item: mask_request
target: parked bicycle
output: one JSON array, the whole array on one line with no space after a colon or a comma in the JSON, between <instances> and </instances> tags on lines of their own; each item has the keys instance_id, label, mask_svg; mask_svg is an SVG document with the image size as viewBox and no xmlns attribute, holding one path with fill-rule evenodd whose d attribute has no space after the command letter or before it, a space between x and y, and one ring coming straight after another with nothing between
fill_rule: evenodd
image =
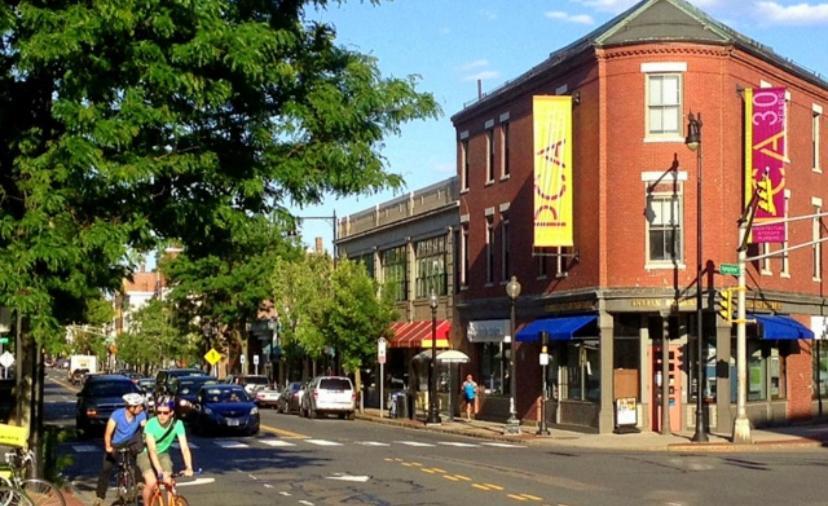
<instances>
[{"instance_id":1,"label":"parked bicycle","mask_svg":"<svg viewBox=\"0 0 828 506\"><path fill-rule=\"evenodd\" d=\"M0 470L0 486L8 487L22 492L34 506L67 506L63 495L55 485L46 480L29 477L33 475L34 455L33 451L20 448L16 448L5 453L6 469ZM10 506L14 505L11 494L7 494L6 498L0 499L0 506Z\"/></svg>"},{"instance_id":2,"label":"parked bicycle","mask_svg":"<svg viewBox=\"0 0 828 506\"><path fill-rule=\"evenodd\" d=\"M3 485L4 486L0 486L0 505L5 506L35 506L25 493L12 487Z\"/></svg>"},{"instance_id":3,"label":"parked bicycle","mask_svg":"<svg viewBox=\"0 0 828 506\"><path fill-rule=\"evenodd\" d=\"M128 446L122 448L118 448L117 453L118 470L116 476L116 480L118 495L118 504L125 506L138 506L140 495L138 488L137 475L131 450Z\"/></svg>"},{"instance_id":4,"label":"parked bicycle","mask_svg":"<svg viewBox=\"0 0 828 506\"><path fill-rule=\"evenodd\" d=\"M169 483L165 483L159 479L156 487L151 496L148 506L189 506L188 500L177 492L175 478L183 476L183 471L179 471L172 475ZM201 470L199 469L194 474L200 474Z\"/></svg>"}]
</instances>

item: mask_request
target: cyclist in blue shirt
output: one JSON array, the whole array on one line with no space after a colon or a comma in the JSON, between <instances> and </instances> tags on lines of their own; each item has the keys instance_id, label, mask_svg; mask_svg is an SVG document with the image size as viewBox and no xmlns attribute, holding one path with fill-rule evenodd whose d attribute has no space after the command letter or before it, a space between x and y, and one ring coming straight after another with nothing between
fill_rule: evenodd
<instances>
[{"instance_id":1,"label":"cyclist in blue shirt","mask_svg":"<svg viewBox=\"0 0 828 506\"><path fill-rule=\"evenodd\" d=\"M102 505L108 488L113 468L117 466L115 449L127 446L133 447L133 459L141 449L143 443L142 436L142 429L146 422L147 417L144 411L144 397L137 393L129 393L122 396L126 407L115 410L110 417L107 423L104 435L105 453L102 468L99 475L96 492L97 497L93 505L98 506Z\"/></svg>"}]
</instances>

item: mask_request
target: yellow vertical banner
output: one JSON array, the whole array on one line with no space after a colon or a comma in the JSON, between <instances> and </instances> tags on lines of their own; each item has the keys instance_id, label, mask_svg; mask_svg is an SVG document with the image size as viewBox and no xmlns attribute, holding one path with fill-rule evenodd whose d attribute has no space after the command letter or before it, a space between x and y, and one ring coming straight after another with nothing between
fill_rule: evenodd
<instances>
[{"instance_id":1,"label":"yellow vertical banner","mask_svg":"<svg viewBox=\"0 0 828 506\"><path fill-rule=\"evenodd\" d=\"M753 132L753 90L749 88L744 89L745 113L745 117L744 121L745 127L745 140L744 147L745 151L744 156L745 161L744 180L744 207L746 208L750 202L754 191L753 174L753 140L752 136Z\"/></svg>"},{"instance_id":2,"label":"yellow vertical banner","mask_svg":"<svg viewBox=\"0 0 828 506\"><path fill-rule=\"evenodd\" d=\"M573 246L573 220L572 142L572 100L570 96L534 96L533 101L534 170L534 247L554 247Z\"/></svg>"}]
</instances>

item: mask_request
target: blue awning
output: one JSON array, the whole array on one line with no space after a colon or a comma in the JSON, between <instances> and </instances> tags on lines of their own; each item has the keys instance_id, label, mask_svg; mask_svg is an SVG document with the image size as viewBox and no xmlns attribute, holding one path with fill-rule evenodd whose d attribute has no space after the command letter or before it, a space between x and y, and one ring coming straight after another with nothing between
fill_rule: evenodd
<instances>
[{"instance_id":1,"label":"blue awning","mask_svg":"<svg viewBox=\"0 0 828 506\"><path fill-rule=\"evenodd\" d=\"M753 313L748 315L750 319L754 319L758 322L759 337L764 340L787 340L814 339L814 335L812 331L802 324L791 318L786 316L762 314Z\"/></svg>"},{"instance_id":2,"label":"blue awning","mask_svg":"<svg viewBox=\"0 0 828 506\"><path fill-rule=\"evenodd\" d=\"M535 320L524 327L516 333L516 340L520 342L535 342L540 340L539 332L543 331L548 332L550 341L568 341L576 338L575 333L597 320L597 315L579 315L577 316L572 316L548 318ZM594 335L587 337L594 337Z\"/></svg>"}]
</instances>

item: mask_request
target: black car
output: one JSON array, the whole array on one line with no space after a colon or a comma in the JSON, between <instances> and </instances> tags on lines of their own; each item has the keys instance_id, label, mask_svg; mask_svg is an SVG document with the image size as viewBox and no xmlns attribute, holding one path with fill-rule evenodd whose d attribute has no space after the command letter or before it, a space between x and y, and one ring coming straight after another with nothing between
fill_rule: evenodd
<instances>
[{"instance_id":1,"label":"black car","mask_svg":"<svg viewBox=\"0 0 828 506\"><path fill-rule=\"evenodd\" d=\"M201 370L193 368L172 368L161 370L157 373L156 377L155 392L156 396L167 395L174 395L175 392L173 379L185 376L206 376Z\"/></svg>"},{"instance_id":2,"label":"black car","mask_svg":"<svg viewBox=\"0 0 828 506\"><path fill-rule=\"evenodd\" d=\"M85 434L89 433L94 429L103 429L113 411L124 406L122 396L128 393L141 393L139 387L128 378L120 375L93 375L88 377L81 391L77 394L76 415L76 428Z\"/></svg>"},{"instance_id":3,"label":"black car","mask_svg":"<svg viewBox=\"0 0 828 506\"><path fill-rule=\"evenodd\" d=\"M258 409L254 401L245 391L242 387L237 385L216 384L202 387L197 397L197 429L202 433L224 434L229 432L236 433L240 432L249 435L255 435L259 432L260 419Z\"/></svg>"},{"instance_id":4,"label":"black car","mask_svg":"<svg viewBox=\"0 0 828 506\"><path fill-rule=\"evenodd\" d=\"M191 418L197 402L198 394L202 386L217 384L218 382L217 378L210 376L185 376L173 379L174 389L175 413L178 418L182 420L187 421Z\"/></svg>"}]
</instances>

